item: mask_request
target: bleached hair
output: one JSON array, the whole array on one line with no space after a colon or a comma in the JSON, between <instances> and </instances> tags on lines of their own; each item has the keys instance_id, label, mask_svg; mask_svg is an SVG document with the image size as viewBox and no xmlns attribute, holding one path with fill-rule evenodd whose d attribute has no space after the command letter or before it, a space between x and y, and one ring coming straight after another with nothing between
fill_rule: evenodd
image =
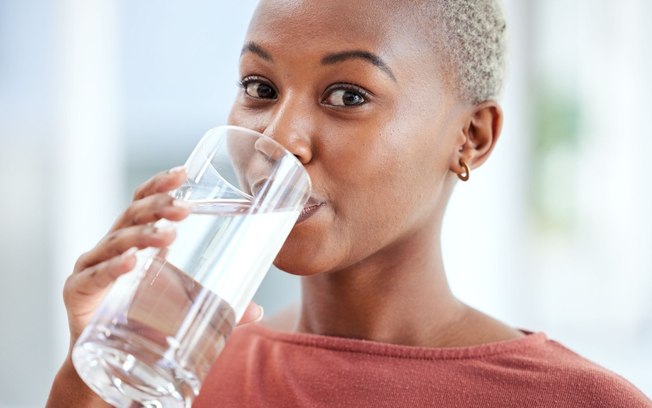
<instances>
[{"instance_id":1,"label":"bleached hair","mask_svg":"<svg viewBox=\"0 0 652 408\"><path fill-rule=\"evenodd\" d=\"M504 77L506 53L506 23L499 0L424 0L427 4L436 25L441 28L442 37L436 41L445 58L447 67L452 75L453 87L458 93L460 97L473 103L478 103L486 100L498 98L502 87Z\"/></svg>"}]
</instances>

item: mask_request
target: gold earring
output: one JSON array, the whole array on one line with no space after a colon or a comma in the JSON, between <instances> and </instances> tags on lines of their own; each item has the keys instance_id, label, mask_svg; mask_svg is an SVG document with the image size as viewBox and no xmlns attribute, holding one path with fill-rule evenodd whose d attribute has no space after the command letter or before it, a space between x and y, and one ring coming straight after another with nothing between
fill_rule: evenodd
<instances>
[{"instance_id":1,"label":"gold earring","mask_svg":"<svg viewBox=\"0 0 652 408\"><path fill-rule=\"evenodd\" d=\"M463 181L465 182L469 180L470 174L470 169L469 167L463 159L459 159L459 164L464 168L464 172L458 174L458 178Z\"/></svg>"}]
</instances>

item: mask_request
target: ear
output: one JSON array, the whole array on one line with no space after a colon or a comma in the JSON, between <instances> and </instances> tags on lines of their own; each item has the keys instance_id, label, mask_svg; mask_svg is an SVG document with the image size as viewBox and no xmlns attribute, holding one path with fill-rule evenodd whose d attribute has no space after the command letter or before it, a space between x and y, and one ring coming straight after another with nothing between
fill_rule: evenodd
<instances>
[{"instance_id":1,"label":"ear","mask_svg":"<svg viewBox=\"0 0 652 408\"><path fill-rule=\"evenodd\" d=\"M483 164L489 156L496 144L501 132L503 120L503 114L502 109L496 101L490 100L473 106L462 132L461 142L451 165L451 170L457 174L464 172L464 168L459 163L461 158L472 169L476 168Z\"/></svg>"}]
</instances>

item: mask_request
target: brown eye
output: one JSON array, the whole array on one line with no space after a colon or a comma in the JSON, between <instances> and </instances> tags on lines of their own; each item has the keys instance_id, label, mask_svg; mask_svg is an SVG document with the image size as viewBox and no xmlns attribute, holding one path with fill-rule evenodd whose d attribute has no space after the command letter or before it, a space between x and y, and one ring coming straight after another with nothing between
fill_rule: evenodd
<instances>
[{"instance_id":1,"label":"brown eye","mask_svg":"<svg viewBox=\"0 0 652 408\"><path fill-rule=\"evenodd\" d=\"M325 98L323 98L322 103L328 105L340 107L346 107L362 105L367 102L364 91L360 89L339 88L328 92Z\"/></svg>"},{"instance_id":2,"label":"brown eye","mask_svg":"<svg viewBox=\"0 0 652 408\"><path fill-rule=\"evenodd\" d=\"M259 99L277 99L277 93L275 89L269 84L258 79L250 78L252 79L246 79L241 82L241 85L247 95L254 98Z\"/></svg>"}]
</instances>

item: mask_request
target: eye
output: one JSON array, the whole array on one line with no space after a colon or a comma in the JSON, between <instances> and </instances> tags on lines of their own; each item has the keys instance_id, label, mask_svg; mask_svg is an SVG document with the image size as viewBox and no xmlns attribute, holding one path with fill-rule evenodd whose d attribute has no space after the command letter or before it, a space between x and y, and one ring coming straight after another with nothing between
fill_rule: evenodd
<instances>
[{"instance_id":1,"label":"eye","mask_svg":"<svg viewBox=\"0 0 652 408\"><path fill-rule=\"evenodd\" d=\"M322 100L323 104L341 107L362 105L367 102L367 97L368 95L366 91L356 86L345 84L327 90L326 95Z\"/></svg>"},{"instance_id":2,"label":"eye","mask_svg":"<svg viewBox=\"0 0 652 408\"><path fill-rule=\"evenodd\" d=\"M257 77L245 77L240 83L240 85L248 96L258 99L277 99L277 92L272 85L265 81L261 78Z\"/></svg>"}]
</instances>

